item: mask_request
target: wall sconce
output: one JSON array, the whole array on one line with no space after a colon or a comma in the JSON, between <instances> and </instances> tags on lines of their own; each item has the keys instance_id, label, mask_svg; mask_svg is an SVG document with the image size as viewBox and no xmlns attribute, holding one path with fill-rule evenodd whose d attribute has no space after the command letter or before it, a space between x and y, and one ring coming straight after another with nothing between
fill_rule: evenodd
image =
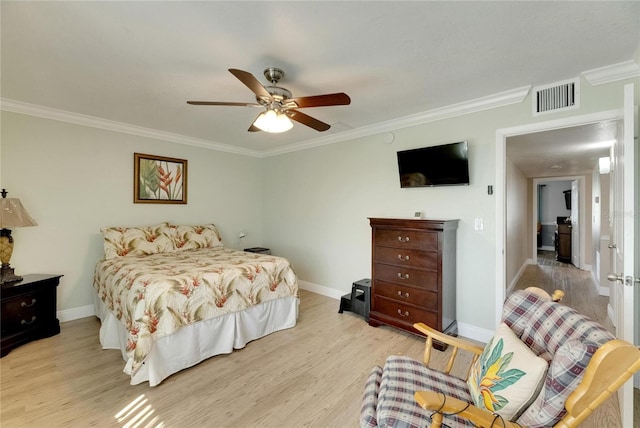
<instances>
[{"instance_id":1,"label":"wall sconce","mask_svg":"<svg viewBox=\"0 0 640 428\"><path fill-rule=\"evenodd\" d=\"M611 169L611 166L610 157L601 157L598 164L599 166L599 173L602 174L606 174L610 173Z\"/></svg>"},{"instance_id":2,"label":"wall sconce","mask_svg":"<svg viewBox=\"0 0 640 428\"><path fill-rule=\"evenodd\" d=\"M18 198L6 198L8 192L2 188L0 203L0 259L1 263L0 274L0 284L18 281L21 281L23 278L14 274L14 269L10 267L9 263L12 256L14 241L9 228L35 226L37 225L34 219L30 217Z\"/></svg>"}]
</instances>

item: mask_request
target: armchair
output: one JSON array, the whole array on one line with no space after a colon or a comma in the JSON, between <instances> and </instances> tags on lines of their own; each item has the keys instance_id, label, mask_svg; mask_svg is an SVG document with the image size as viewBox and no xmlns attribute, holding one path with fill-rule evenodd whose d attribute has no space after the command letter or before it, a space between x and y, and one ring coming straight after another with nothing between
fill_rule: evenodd
<instances>
[{"instance_id":1,"label":"armchair","mask_svg":"<svg viewBox=\"0 0 640 428\"><path fill-rule=\"evenodd\" d=\"M491 427L576 427L636 372L640 369L640 350L631 344L617 339L596 322L553 300L539 290L522 290L512 293L505 303L502 319L503 323L490 343L485 347L439 332L421 323L413 326L427 337L423 363L404 356L390 356L383 367L374 367L366 383L360 418L361 427L463 427L468 426ZM449 344L451 354L443 370L429 368L433 341ZM460 355L465 355L468 367L460 376ZM510 334L516 338L517 343L510 342ZM520 382L526 385L512 391ZM456 375L451 374L455 364ZM542 369L534 371L536 365Z\"/></svg>"}]
</instances>

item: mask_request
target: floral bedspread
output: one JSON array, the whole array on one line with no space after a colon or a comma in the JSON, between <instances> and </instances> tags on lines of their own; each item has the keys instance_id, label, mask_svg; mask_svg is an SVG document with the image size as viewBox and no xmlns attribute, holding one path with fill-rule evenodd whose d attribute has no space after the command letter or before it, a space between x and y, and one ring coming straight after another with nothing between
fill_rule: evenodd
<instances>
[{"instance_id":1,"label":"floral bedspread","mask_svg":"<svg viewBox=\"0 0 640 428\"><path fill-rule=\"evenodd\" d=\"M298 296L298 285L296 276L289 262L283 258L233 250L222 247L217 247L140 256L127 256L98 261L94 275L94 288L113 314L125 325L128 331L127 356L133 360L132 375L136 372L152 348L154 339L172 334L182 326L233 312L240 311L263 302L287 296Z\"/></svg>"}]
</instances>

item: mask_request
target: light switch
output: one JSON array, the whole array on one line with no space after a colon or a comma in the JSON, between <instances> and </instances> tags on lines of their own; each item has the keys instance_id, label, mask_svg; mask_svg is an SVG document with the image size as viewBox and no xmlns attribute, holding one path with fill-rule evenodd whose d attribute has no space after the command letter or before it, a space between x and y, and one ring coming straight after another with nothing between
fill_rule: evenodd
<instances>
[{"instance_id":1,"label":"light switch","mask_svg":"<svg viewBox=\"0 0 640 428\"><path fill-rule=\"evenodd\" d=\"M483 230L483 220L476 217L474 225L475 230Z\"/></svg>"}]
</instances>

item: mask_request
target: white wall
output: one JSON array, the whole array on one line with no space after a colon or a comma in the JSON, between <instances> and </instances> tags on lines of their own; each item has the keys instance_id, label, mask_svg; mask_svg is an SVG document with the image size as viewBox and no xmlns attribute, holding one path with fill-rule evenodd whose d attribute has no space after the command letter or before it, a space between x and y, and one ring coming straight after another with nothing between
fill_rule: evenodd
<instances>
[{"instance_id":1,"label":"white wall","mask_svg":"<svg viewBox=\"0 0 640 428\"><path fill-rule=\"evenodd\" d=\"M558 216L569 217L571 214L571 210L566 208L564 191L571 190L571 180L566 181L549 181L541 183L546 185L541 195L541 209L542 223L556 223Z\"/></svg>"},{"instance_id":2,"label":"white wall","mask_svg":"<svg viewBox=\"0 0 640 428\"><path fill-rule=\"evenodd\" d=\"M411 217L415 211L420 211L428 218L459 219L457 242L458 321L481 328L492 329L494 283L495 197L487 194L487 186L494 184L494 147L496 124L509 108L492 110L394 131L395 139L391 144L386 143L383 134L264 159L266 170L271 172L265 176L267 189L273 189L264 204L265 244L291 260L302 280L347 293L353 281L371 276L371 233L368 217ZM470 173L470 186L400 189L396 151L463 140L469 141ZM484 230L474 231L475 218L483 219Z\"/></svg>"},{"instance_id":3,"label":"white wall","mask_svg":"<svg viewBox=\"0 0 640 428\"><path fill-rule=\"evenodd\" d=\"M529 257L530 215L528 208L529 206L529 182L522 172L507 158L506 165L506 192L507 196L506 223L506 252L508 255L506 259L506 283L508 287L513 286Z\"/></svg>"},{"instance_id":4,"label":"white wall","mask_svg":"<svg viewBox=\"0 0 640 428\"><path fill-rule=\"evenodd\" d=\"M58 289L58 310L68 310L92 305L92 282L94 266L103 253L100 228L107 226L150 225L165 221L181 224L198 224L213 222L219 227L224 242L233 248L238 245L237 235L241 229L248 235L245 244L260 243L262 239L262 173L259 159L198 148L2 111L2 169L1 186L9 191L9 197L18 197L39 226L14 229L15 248L11 263L17 274L38 273L64 274ZM133 152L146 153L188 159L188 205L133 204Z\"/></svg>"},{"instance_id":5,"label":"white wall","mask_svg":"<svg viewBox=\"0 0 640 428\"><path fill-rule=\"evenodd\" d=\"M623 81L594 87L582 84L580 110L532 118L530 95L522 103L394 130L395 141L388 145L383 135L374 135L292 153L257 159L10 113L2 112L1 185L22 200L40 226L15 230L16 248L12 263L18 273L49 272L65 274L59 292L59 310L91 305L92 270L102 251L99 229L103 226L153 224L166 219L177 223L216 222L227 244L237 245L236 235L242 228L248 235L246 245L263 245L290 259L302 281L339 295L348 292L353 281L370 276L371 235L367 218L374 216L407 217L420 210L429 218L460 218L457 240L457 314L459 323L490 331L495 328L496 258L496 198L487 194L487 186L496 184L495 130L621 107ZM464 140L469 140L470 186L400 189L397 170L396 151ZM132 204L133 151L188 159L189 163L189 205L181 206ZM474 231L475 218L483 219L484 230Z\"/></svg>"}]
</instances>

